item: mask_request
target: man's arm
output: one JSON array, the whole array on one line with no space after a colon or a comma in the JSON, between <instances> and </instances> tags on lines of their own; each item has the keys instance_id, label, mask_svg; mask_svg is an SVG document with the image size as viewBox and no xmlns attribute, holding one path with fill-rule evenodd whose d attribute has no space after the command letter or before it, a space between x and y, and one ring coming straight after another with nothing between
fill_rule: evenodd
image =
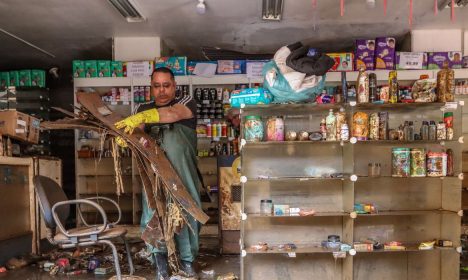
<instances>
[{"instance_id":1,"label":"man's arm","mask_svg":"<svg viewBox=\"0 0 468 280\"><path fill-rule=\"evenodd\" d=\"M160 108L158 109L159 117L159 122L162 123L174 123L182 120L189 119L193 118L194 116L193 112L185 105L179 104L175 104L175 105L167 107Z\"/></svg>"}]
</instances>

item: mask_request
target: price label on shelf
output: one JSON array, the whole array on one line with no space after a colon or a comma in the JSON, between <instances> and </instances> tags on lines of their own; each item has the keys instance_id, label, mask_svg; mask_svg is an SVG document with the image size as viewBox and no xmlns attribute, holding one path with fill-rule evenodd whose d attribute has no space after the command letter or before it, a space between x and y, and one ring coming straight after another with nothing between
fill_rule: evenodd
<instances>
[{"instance_id":1,"label":"price label on shelf","mask_svg":"<svg viewBox=\"0 0 468 280\"><path fill-rule=\"evenodd\" d=\"M130 105L130 102L126 101L122 103L124 104L122 105Z\"/></svg>"},{"instance_id":2,"label":"price label on shelf","mask_svg":"<svg viewBox=\"0 0 468 280\"><path fill-rule=\"evenodd\" d=\"M112 105L117 105L117 102L116 101L112 101L111 104Z\"/></svg>"},{"instance_id":3,"label":"price label on shelf","mask_svg":"<svg viewBox=\"0 0 468 280\"><path fill-rule=\"evenodd\" d=\"M399 63L402 68L407 69L422 69L423 67L423 63L424 59L423 54L419 53L409 54L407 52L407 54L400 56L400 60Z\"/></svg>"},{"instance_id":4,"label":"price label on shelf","mask_svg":"<svg viewBox=\"0 0 468 280\"><path fill-rule=\"evenodd\" d=\"M296 256L296 252L289 252L288 255L288 257L293 258L297 257Z\"/></svg>"},{"instance_id":5,"label":"price label on shelf","mask_svg":"<svg viewBox=\"0 0 468 280\"><path fill-rule=\"evenodd\" d=\"M446 110L456 110L458 105L458 103L456 102L446 102L444 108Z\"/></svg>"}]
</instances>

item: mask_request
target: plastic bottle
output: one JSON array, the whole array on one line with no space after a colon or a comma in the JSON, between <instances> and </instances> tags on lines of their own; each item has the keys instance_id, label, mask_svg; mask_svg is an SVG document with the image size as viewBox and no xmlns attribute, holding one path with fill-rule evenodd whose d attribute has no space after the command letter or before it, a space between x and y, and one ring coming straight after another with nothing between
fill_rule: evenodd
<instances>
[{"instance_id":1,"label":"plastic bottle","mask_svg":"<svg viewBox=\"0 0 468 280\"><path fill-rule=\"evenodd\" d=\"M427 121L423 121L422 124L420 131L421 139L426 141L429 140L429 126Z\"/></svg>"},{"instance_id":2,"label":"plastic bottle","mask_svg":"<svg viewBox=\"0 0 468 280\"><path fill-rule=\"evenodd\" d=\"M221 123L218 122L217 125L216 130L217 128L217 136L220 137L222 136L222 127Z\"/></svg>"},{"instance_id":3,"label":"plastic bottle","mask_svg":"<svg viewBox=\"0 0 468 280\"><path fill-rule=\"evenodd\" d=\"M212 126L212 137L217 137L217 127L216 123L213 123Z\"/></svg>"},{"instance_id":4,"label":"plastic bottle","mask_svg":"<svg viewBox=\"0 0 468 280\"><path fill-rule=\"evenodd\" d=\"M329 114L326 119L326 123L327 141L336 141L336 117L333 112L333 109L330 109Z\"/></svg>"},{"instance_id":5,"label":"plastic bottle","mask_svg":"<svg viewBox=\"0 0 468 280\"><path fill-rule=\"evenodd\" d=\"M413 121L409 121L408 130L407 140L409 141L413 141L415 140L414 137L414 128Z\"/></svg>"},{"instance_id":6,"label":"plastic bottle","mask_svg":"<svg viewBox=\"0 0 468 280\"><path fill-rule=\"evenodd\" d=\"M227 125L224 121L221 126L221 136L223 137L227 137Z\"/></svg>"},{"instance_id":7,"label":"plastic bottle","mask_svg":"<svg viewBox=\"0 0 468 280\"><path fill-rule=\"evenodd\" d=\"M369 76L369 100L371 103L375 101L378 101L377 88L377 78L375 73L370 73Z\"/></svg>"},{"instance_id":8,"label":"plastic bottle","mask_svg":"<svg viewBox=\"0 0 468 280\"><path fill-rule=\"evenodd\" d=\"M346 72L341 72L341 81L342 87L343 103L347 103L348 101L348 92L347 87Z\"/></svg>"},{"instance_id":9,"label":"plastic bottle","mask_svg":"<svg viewBox=\"0 0 468 280\"><path fill-rule=\"evenodd\" d=\"M429 128L429 140L431 141L435 141L437 136L437 128L435 122L436 121L430 121Z\"/></svg>"},{"instance_id":10,"label":"plastic bottle","mask_svg":"<svg viewBox=\"0 0 468 280\"><path fill-rule=\"evenodd\" d=\"M209 123L205 126L207 127L206 131L207 131L206 135L207 137L211 137L212 135L212 127L211 123Z\"/></svg>"},{"instance_id":11,"label":"plastic bottle","mask_svg":"<svg viewBox=\"0 0 468 280\"><path fill-rule=\"evenodd\" d=\"M405 121L403 127L403 140L408 141L409 141L409 121Z\"/></svg>"}]
</instances>

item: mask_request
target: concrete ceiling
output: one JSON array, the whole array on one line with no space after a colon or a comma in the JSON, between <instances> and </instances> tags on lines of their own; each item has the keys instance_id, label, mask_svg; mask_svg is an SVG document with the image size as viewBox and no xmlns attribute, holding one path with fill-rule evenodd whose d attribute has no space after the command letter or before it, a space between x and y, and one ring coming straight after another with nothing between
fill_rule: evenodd
<instances>
[{"instance_id":1,"label":"concrete ceiling","mask_svg":"<svg viewBox=\"0 0 468 280\"><path fill-rule=\"evenodd\" d=\"M46 68L57 65L63 68L71 68L71 59L112 59L112 36L160 36L175 53L195 58L201 58L200 46L215 46L228 49L253 53L272 53L281 46L300 40L313 46L323 48L328 51L351 50L354 39L387 35L401 38L411 30L408 23L409 0L389 0L387 17L383 13L383 0L378 0L375 8L371 9L366 6L366 0L345 0L345 15L340 18L339 0L318 0L318 10L315 22L313 19L312 0L285 0L283 18L281 22L267 22L261 20L262 0L206 0L207 10L206 15L198 15L195 10L196 0L136 0L148 20L143 23L127 23L117 11L105 0L1 0L0 5L0 28L12 33L54 54L57 58L52 58L0 32L0 70L27 68ZM433 28L447 29L462 28L468 29L468 7L456 9L456 21L452 24L448 8L440 12L437 17L433 15L433 0L414 0L414 29Z\"/></svg>"}]
</instances>

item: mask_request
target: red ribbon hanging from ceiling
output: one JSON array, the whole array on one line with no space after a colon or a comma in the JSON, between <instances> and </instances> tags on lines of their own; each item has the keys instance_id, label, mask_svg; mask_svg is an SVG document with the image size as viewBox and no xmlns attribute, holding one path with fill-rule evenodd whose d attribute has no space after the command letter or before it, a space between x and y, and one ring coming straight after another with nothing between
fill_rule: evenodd
<instances>
[{"instance_id":1,"label":"red ribbon hanging from ceiling","mask_svg":"<svg viewBox=\"0 0 468 280\"><path fill-rule=\"evenodd\" d=\"M410 5L409 9L410 7L409 14L409 23L410 27L412 26L413 18L413 0L410 0Z\"/></svg>"},{"instance_id":2,"label":"red ribbon hanging from ceiling","mask_svg":"<svg viewBox=\"0 0 468 280\"><path fill-rule=\"evenodd\" d=\"M451 20L452 22L455 21L455 9L454 11L455 5L454 0L451 0Z\"/></svg>"},{"instance_id":3,"label":"red ribbon hanging from ceiling","mask_svg":"<svg viewBox=\"0 0 468 280\"><path fill-rule=\"evenodd\" d=\"M438 13L438 1L436 0L434 0L434 15L437 15Z\"/></svg>"},{"instance_id":4,"label":"red ribbon hanging from ceiling","mask_svg":"<svg viewBox=\"0 0 468 280\"><path fill-rule=\"evenodd\" d=\"M344 16L344 0L340 0L340 12L341 16Z\"/></svg>"},{"instance_id":5,"label":"red ribbon hanging from ceiling","mask_svg":"<svg viewBox=\"0 0 468 280\"><path fill-rule=\"evenodd\" d=\"M387 0L384 0L384 14L386 17L387 13Z\"/></svg>"}]
</instances>

